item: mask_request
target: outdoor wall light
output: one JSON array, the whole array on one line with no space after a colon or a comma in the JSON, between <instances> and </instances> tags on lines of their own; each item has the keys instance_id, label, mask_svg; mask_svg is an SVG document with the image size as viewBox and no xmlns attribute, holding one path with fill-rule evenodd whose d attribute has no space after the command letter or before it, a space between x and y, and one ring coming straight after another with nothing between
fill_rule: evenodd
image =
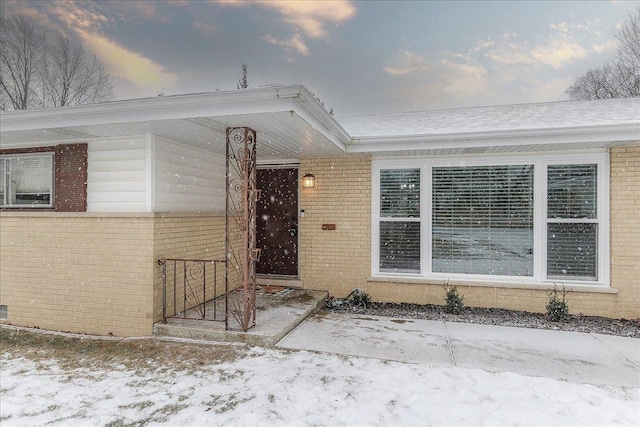
<instances>
[{"instance_id":1,"label":"outdoor wall light","mask_svg":"<svg viewBox=\"0 0 640 427\"><path fill-rule=\"evenodd\" d=\"M305 174L303 178L303 188L315 188L315 176L312 174Z\"/></svg>"}]
</instances>

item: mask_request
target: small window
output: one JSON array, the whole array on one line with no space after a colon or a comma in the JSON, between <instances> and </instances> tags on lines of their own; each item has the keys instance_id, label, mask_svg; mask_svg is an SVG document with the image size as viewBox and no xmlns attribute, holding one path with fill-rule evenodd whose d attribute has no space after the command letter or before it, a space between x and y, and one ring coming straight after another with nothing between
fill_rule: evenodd
<instances>
[{"instance_id":1,"label":"small window","mask_svg":"<svg viewBox=\"0 0 640 427\"><path fill-rule=\"evenodd\" d=\"M53 203L53 153L44 154L28 154L4 157L0 158L0 182L2 189L0 193L0 200L5 207L51 207Z\"/></svg>"},{"instance_id":2,"label":"small window","mask_svg":"<svg viewBox=\"0 0 640 427\"><path fill-rule=\"evenodd\" d=\"M379 255L380 253L379 265L380 271L393 272L419 273L421 261L420 256L421 249L420 226L420 169L394 169L380 171L380 221L379 226L380 238Z\"/></svg>"},{"instance_id":3,"label":"small window","mask_svg":"<svg viewBox=\"0 0 640 427\"><path fill-rule=\"evenodd\" d=\"M598 254L597 169L597 164L576 165L549 165L547 172L547 277L561 279L572 278L578 280L597 280L598 276L597 268Z\"/></svg>"}]
</instances>

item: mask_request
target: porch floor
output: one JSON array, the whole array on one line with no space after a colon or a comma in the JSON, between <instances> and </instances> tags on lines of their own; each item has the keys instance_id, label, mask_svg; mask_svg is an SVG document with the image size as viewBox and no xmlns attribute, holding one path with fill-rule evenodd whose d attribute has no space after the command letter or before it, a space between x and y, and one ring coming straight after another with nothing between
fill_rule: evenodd
<instances>
[{"instance_id":1,"label":"porch floor","mask_svg":"<svg viewBox=\"0 0 640 427\"><path fill-rule=\"evenodd\" d=\"M167 323L158 322L154 326L154 335L160 337L169 337L207 341L230 342L238 342L267 347L272 347L322 305L328 296L328 292L315 290L285 288L281 291L273 293L264 288L258 290L256 294L256 325L245 332L238 330L225 330L225 321L215 321L190 319L187 311L187 318L172 317L167 319ZM224 318L224 298L217 301L211 301L206 305L208 319L213 312L213 306L217 303L218 317ZM240 329L235 319L231 318L229 322L230 327Z\"/></svg>"}]
</instances>

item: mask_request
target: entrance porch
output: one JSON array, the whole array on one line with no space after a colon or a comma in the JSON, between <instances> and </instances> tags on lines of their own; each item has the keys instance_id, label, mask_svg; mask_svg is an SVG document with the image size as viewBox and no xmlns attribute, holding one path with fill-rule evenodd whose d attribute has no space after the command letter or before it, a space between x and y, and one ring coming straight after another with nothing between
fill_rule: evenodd
<instances>
[{"instance_id":1,"label":"entrance porch","mask_svg":"<svg viewBox=\"0 0 640 427\"><path fill-rule=\"evenodd\" d=\"M215 313L224 313L225 297L221 296L205 303L205 319L200 319L199 307L192 308L183 313L167 318L165 322L159 322L154 325L154 336L205 341L237 342L266 347L272 347L310 315L323 305L328 295L327 291L267 286L257 286L256 293L255 306L259 319L255 326L244 332L240 330L225 330L225 322L214 319Z\"/></svg>"}]
</instances>

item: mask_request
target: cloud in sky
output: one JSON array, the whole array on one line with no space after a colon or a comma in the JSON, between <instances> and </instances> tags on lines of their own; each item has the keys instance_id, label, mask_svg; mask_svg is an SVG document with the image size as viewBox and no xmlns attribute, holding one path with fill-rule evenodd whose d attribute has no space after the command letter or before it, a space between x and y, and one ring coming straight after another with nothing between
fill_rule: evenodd
<instances>
[{"instance_id":1,"label":"cloud in sky","mask_svg":"<svg viewBox=\"0 0 640 427\"><path fill-rule=\"evenodd\" d=\"M526 42L519 40L517 33L504 33L497 39L480 40L472 50L473 53L477 53L483 55L496 63L509 65L518 64L533 64L535 61Z\"/></svg>"},{"instance_id":2,"label":"cloud in sky","mask_svg":"<svg viewBox=\"0 0 640 427\"><path fill-rule=\"evenodd\" d=\"M495 62L502 64L513 64L546 65L558 69L577 59L581 59L587 56L587 50L567 34L565 25L555 29L557 33L548 37L540 43L532 47L528 41L522 39L518 33L504 33L496 40L490 39L478 42L471 52L481 54Z\"/></svg>"},{"instance_id":3,"label":"cloud in sky","mask_svg":"<svg viewBox=\"0 0 640 427\"><path fill-rule=\"evenodd\" d=\"M384 67L382 71L392 75L404 75L416 72L427 71L429 68L427 61L424 57L414 52L407 50L403 50L397 54L393 60L391 65Z\"/></svg>"},{"instance_id":4,"label":"cloud in sky","mask_svg":"<svg viewBox=\"0 0 640 427\"><path fill-rule=\"evenodd\" d=\"M193 27L201 34L208 37L214 36L216 32L216 28L214 24L210 22L206 22L198 20L197 20L193 22Z\"/></svg>"},{"instance_id":5,"label":"cloud in sky","mask_svg":"<svg viewBox=\"0 0 640 427\"><path fill-rule=\"evenodd\" d=\"M263 39L273 45L280 46L284 47L288 52L294 52L306 56L310 54L309 50L302 39L299 34L296 34L290 38L285 40L281 40L274 37L270 35L263 36Z\"/></svg>"},{"instance_id":6,"label":"cloud in sky","mask_svg":"<svg viewBox=\"0 0 640 427\"><path fill-rule=\"evenodd\" d=\"M416 103L441 99L440 106L471 105L474 99L483 99L486 103L509 102L513 99L546 100L559 98L576 77L567 70L590 55L612 49L616 45L612 35L607 39L592 30L597 21L569 22L559 22L548 24L548 31L545 35L527 36L523 33L512 31L480 39L466 51L418 51L401 49L381 68L383 72L395 78L398 88L402 88L397 94Z\"/></svg>"},{"instance_id":7,"label":"cloud in sky","mask_svg":"<svg viewBox=\"0 0 640 427\"><path fill-rule=\"evenodd\" d=\"M59 32L63 31L60 26L50 20L49 16L45 13L35 8L31 7L26 3L15 0L7 1L7 6L9 6L13 14L24 16L32 20L37 25Z\"/></svg>"},{"instance_id":8,"label":"cloud in sky","mask_svg":"<svg viewBox=\"0 0 640 427\"><path fill-rule=\"evenodd\" d=\"M66 27L77 35L85 46L103 61L108 69L116 76L124 79L142 88L156 89L173 87L179 78L176 74L168 72L159 64L139 53L125 47L103 34L101 30L103 25L110 23L110 19L96 9L92 9L85 4L79 6L74 1L52 3L50 12L60 20Z\"/></svg>"},{"instance_id":9,"label":"cloud in sky","mask_svg":"<svg viewBox=\"0 0 640 427\"><path fill-rule=\"evenodd\" d=\"M571 62L576 59L586 58L587 51L575 41L561 37L557 37L549 40L545 45L537 46L531 53L532 57L542 64L549 65L557 69L561 68L566 64Z\"/></svg>"},{"instance_id":10,"label":"cloud in sky","mask_svg":"<svg viewBox=\"0 0 640 427\"><path fill-rule=\"evenodd\" d=\"M340 23L352 18L355 14L356 10L352 3L348 0L316 1L299 1L281 0L277 1L265 0L261 0L260 3L267 7L274 9L283 15L284 21L298 27L307 36L313 38L326 38L328 34L325 28L325 24Z\"/></svg>"},{"instance_id":11,"label":"cloud in sky","mask_svg":"<svg viewBox=\"0 0 640 427\"><path fill-rule=\"evenodd\" d=\"M487 80L488 73L487 69L480 65L464 63L458 63L444 59L440 61L440 65L444 68L443 80L441 89L443 93L453 94L459 96L466 97L470 95L482 94L488 92L489 83Z\"/></svg>"},{"instance_id":12,"label":"cloud in sky","mask_svg":"<svg viewBox=\"0 0 640 427\"><path fill-rule=\"evenodd\" d=\"M273 45L284 47L287 53L295 53L306 56L310 55L310 51L303 37L314 39L329 39L329 34L326 27L331 24L336 25L355 17L356 9L351 0L298 1L290 0L256 0L252 1L238 0L211 0L223 5L238 6L252 6L259 5L276 11L284 22L292 26L295 32L289 39L279 39L268 34L261 38Z\"/></svg>"},{"instance_id":13,"label":"cloud in sky","mask_svg":"<svg viewBox=\"0 0 640 427\"><path fill-rule=\"evenodd\" d=\"M166 23L170 22L170 17L161 10L161 2L153 1L116 1L109 6L121 12L124 19L131 19L131 16L140 17L149 21Z\"/></svg>"},{"instance_id":14,"label":"cloud in sky","mask_svg":"<svg viewBox=\"0 0 640 427\"><path fill-rule=\"evenodd\" d=\"M311 38L326 38L328 34L325 28L326 24L331 24L340 23L352 18L356 13L356 9L350 0L303 1L281 0L258 0L254 1L234 0L217 0L221 4L241 6L249 6L258 4L276 11L281 15L284 21L294 26L296 30Z\"/></svg>"},{"instance_id":15,"label":"cloud in sky","mask_svg":"<svg viewBox=\"0 0 640 427\"><path fill-rule=\"evenodd\" d=\"M236 88L238 64L247 62L253 85L300 82L318 93L341 114L351 113L476 105L500 102L521 102L563 99L564 89L586 70L600 66L614 54L616 42L613 36L617 24L625 20L629 3L616 6L609 2L584 2L568 5L561 2L512 2L508 9L478 1L474 6L452 2L360 2L353 0L318 1L268 0L176 0L152 1L66 0L44 2L39 0L2 0L9 15L18 13L29 17L41 28L66 34L79 41L106 64L116 83L116 94L121 97L148 96L157 92L185 92Z\"/></svg>"},{"instance_id":16,"label":"cloud in sky","mask_svg":"<svg viewBox=\"0 0 640 427\"><path fill-rule=\"evenodd\" d=\"M162 66L136 52L134 52L121 46L115 42L99 34L88 32L77 28L76 32L87 46L104 62L107 67L113 74L139 86L144 88L155 89L160 89L168 87L172 87L177 83L178 77L176 74L167 72Z\"/></svg>"}]
</instances>

